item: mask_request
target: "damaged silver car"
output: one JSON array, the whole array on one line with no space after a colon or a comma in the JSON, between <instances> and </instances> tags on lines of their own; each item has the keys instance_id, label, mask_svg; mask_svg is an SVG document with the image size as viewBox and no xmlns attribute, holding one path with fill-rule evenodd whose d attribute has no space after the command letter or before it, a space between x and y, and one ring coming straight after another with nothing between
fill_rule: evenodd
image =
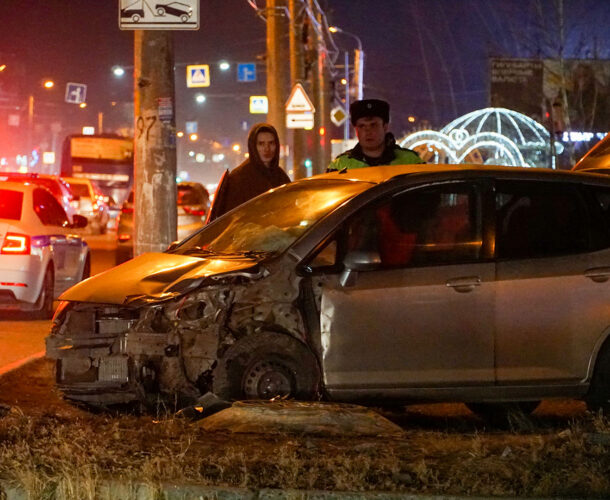
<instances>
[{"instance_id":1,"label":"damaged silver car","mask_svg":"<svg viewBox=\"0 0 610 500\"><path fill-rule=\"evenodd\" d=\"M608 407L610 394L610 180L591 175L496 167L417 165L368 168L322 175L283 186L247 202L165 252L145 254L65 291L47 342L47 356L56 359L57 384L67 398L102 408L119 403L169 401L186 406L208 391L226 400L284 397L359 402L463 401L479 411L489 405L510 402L532 410L542 398L564 397L584 398L591 407Z\"/></svg>"}]
</instances>

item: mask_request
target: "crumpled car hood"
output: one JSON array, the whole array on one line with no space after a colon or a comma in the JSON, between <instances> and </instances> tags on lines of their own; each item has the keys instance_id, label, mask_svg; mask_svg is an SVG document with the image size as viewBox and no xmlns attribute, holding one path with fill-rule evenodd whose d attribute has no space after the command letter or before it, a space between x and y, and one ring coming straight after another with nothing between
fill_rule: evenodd
<instances>
[{"instance_id":1,"label":"crumpled car hood","mask_svg":"<svg viewBox=\"0 0 610 500\"><path fill-rule=\"evenodd\" d=\"M255 267L260 259L236 256L212 258L203 258L164 253L147 253L79 283L69 289L60 296L59 300L90 302L112 304L123 304L138 298L155 298L162 300L184 292L187 284L215 275L247 270Z\"/></svg>"}]
</instances>

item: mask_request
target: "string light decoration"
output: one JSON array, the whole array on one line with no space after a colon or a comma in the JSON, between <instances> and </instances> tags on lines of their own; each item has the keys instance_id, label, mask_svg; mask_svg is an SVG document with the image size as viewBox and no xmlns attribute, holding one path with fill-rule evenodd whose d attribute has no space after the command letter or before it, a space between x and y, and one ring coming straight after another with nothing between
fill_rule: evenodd
<instances>
[{"instance_id":1,"label":"string light decoration","mask_svg":"<svg viewBox=\"0 0 610 500\"><path fill-rule=\"evenodd\" d=\"M471 112L452 121L439 131L425 130L408 135L399 142L400 146L416 150L424 160L430 163L480 163L513 166L548 167L550 163L550 134L541 124L523 114L504 108L487 108ZM561 143L556 143L557 149L562 148Z\"/></svg>"}]
</instances>

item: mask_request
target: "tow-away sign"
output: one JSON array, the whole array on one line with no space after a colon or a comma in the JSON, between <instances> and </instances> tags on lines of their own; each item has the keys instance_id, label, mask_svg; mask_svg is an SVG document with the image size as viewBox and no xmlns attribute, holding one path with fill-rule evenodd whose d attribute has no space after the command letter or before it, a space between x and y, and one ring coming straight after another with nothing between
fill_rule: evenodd
<instances>
[{"instance_id":1,"label":"tow-away sign","mask_svg":"<svg viewBox=\"0 0 610 500\"><path fill-rule=\"evenodd\" d=\"M178 1L162 0L119 0L119 27L123 30L199 30L199 0L182 0Z\"/></svg>"}]
</instances>

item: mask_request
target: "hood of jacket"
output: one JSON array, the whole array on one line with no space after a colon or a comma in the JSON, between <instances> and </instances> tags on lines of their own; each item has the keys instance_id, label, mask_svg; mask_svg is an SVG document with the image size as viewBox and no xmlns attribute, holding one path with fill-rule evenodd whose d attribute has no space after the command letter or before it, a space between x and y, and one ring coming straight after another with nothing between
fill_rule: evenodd
<instances>
[{"instance_id":1,"label":"hood of jacket","mask_svg":"<svg viewBox=\"0 0 610 500\"><path fill-rule=\"evenodd\" d=\"M267 123L256 123L251 129L248 136L248 144L249 162L259 167L265 167L258 153L256 145L257 135L261 132L266 132L271 133L274 137L276 145L275 155L269 167L279 167L280 147L279 137L275 128L271 125Z\"/></svg>"}]
</instances>

